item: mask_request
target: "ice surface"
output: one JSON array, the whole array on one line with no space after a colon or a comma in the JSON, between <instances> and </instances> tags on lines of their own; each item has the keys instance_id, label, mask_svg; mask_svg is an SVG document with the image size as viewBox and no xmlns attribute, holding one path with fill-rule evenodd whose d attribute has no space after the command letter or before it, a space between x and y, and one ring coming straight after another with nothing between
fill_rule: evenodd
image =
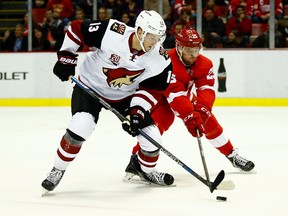
<instances>
[{"instance_id":1,"label":"ice surface","mask_svg":"<svg viewBox=\"0 0 288 216\"><path fill-rule=\"evenodd\" d=\"M129 160L132 147L135 143L135 139L122 131L120 122L112 113L104 110L101 114L99 122L93 134L84 144L79 155L68 168L59 186L46 197L41 197L42 192L41 183L53 165L54 156L60 140L70 119L70 107L19 108L11 107L1 107L0 112L0 168L1 172L0 181L0 216L51 216L55 215L70 216L148 216L209 216L213 215L226 216L254 215L269 216L288 216L288 188L287 184L288 170L288 143L287 139L288 127L288 107L214 107L214 113L235 146L239 147L239 153L255 162L257 174L243 174L231 166L228 160L219 153L202 137L202 141L211 180L223 169L226 173L226 180L233 180L236 185L235 191L215 191L211 194L208 188L172 160L162 153L156 169L168 172L174 175L177 187L160 187L123 183L124 170ZM196 138L191 137L178 118L173 126L163 137L163 145L196 172L205 177ZM227 202L216 201L216 196L227 196Z\"/></svg>"}]
</instances>

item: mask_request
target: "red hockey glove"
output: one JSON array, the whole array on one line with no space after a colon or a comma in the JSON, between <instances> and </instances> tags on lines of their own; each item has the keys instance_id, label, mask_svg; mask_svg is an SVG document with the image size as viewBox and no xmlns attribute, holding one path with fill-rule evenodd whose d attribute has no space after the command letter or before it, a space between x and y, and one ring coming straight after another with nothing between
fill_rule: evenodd
<instances>
[{"instance_id":1,"label":"red hockey glove","mask_svg":"<svg viewBox=\"0 0 288 216\"><path fill-rule=\"evenodd\" d=\"M77 64L77 56L79 55L66 51L59 51L57 52L58 58L58 60L55 65L53 69L53 73L63 82L68 80L71 75L74 76L75 74L75 68Z\"/></svg>"},{"instance_id":2,"label":"red hockey glove","mask_svg":"<svg viewBox=\"0 0 288 216\"><path fill-rule=\"evenodd\" d=\"M195 111L190 113L183 119L185 125L190 133L191 133L193 137L197 137L197 132L196 130L197 128L201 137L205 131L204 125L200 115L201 114Z\"/></svg>"},{"instance_id":3,"label":"red hockey glove","mask_svg":"<svg viewBox=\"0 0 288 216\"><path fill-rule=\"evenodd\" d=\"M131 107L128 111L129 115L128 120L129 118L129 121L123 121L122 126L124 130L134 137L138 135L139 135L139 129L141 129L154 123L151 117L149 112L144 110L145 109L139 106L133 106L135 107Z\"/></svg>"},{"instance_id":4,"label":"red hockey glove","mask_svg":"<svg viewBox=\"0 0 288 216\"><path fill-rule=\"evenodd\" d=\"M198 104L196 104L194 108L195 110L196 111L200 113L202 120L204 124L205 125L208 120L212 115L212 114L208 108L202 105Z\"/></svg>"}]
</instances>

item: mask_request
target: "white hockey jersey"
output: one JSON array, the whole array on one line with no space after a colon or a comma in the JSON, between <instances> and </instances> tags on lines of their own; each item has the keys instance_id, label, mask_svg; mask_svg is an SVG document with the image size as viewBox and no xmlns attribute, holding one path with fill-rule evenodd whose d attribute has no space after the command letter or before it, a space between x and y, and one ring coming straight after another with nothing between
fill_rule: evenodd
<instances>
[{"instance_id":1,"label":"white hockey jersey","mask_svg":"<svg viewBox=\"0 0 288 216\"><path fill-rule=\"evenodd\" d=\"M86 57L80 68L79 78L82 82L108 101L118 101L133 95L131 106L141 103L144 109L148 110L158 102L154 92L159 92L166 89L169 83L172 69L171 61L164 49L158 44L151 50L147 52L132 50L132 38L134 34L134 28L125 25L125 24L113 19L111 19L106 22L94 21L73 21L66 34L61 50L66 50L75 53L81 44L85 44L88 46L96 47L96 51L88 52Z\"/></svg>"}]
</instances>

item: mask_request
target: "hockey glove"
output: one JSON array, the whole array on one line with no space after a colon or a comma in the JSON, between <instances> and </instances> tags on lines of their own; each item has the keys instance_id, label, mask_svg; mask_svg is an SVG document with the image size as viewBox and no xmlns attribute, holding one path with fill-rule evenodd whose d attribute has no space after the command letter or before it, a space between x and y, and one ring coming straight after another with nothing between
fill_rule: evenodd
<instances>
[{"instance_id":1,"label":"hockey glove","mask_svg":"<svg viewBox=\"0 0 288 216\"><path fill-rule=\"evenodd\" d=\"M190 133L191 133L193 137L197 137L197 132L196 130L197 128L201 137L205 131L204 125L202 120L201 117L200 113L199 113L195 111L190 113L183 119L185 125Z\"/></svg>"},{"instance_id":2,"label":"hockey glove","mask_svg":"<svg viewBox=\"0 0 288 216\"><path fill-rule=\"evenodd\" d=\"M74 76L75 74L75 68L77 64L77 56L79 55L66 51L59 51L57 52L58 60L53 69L53 73L63 82L68 80L71 75Z\"/></svg>"},{"instance_id":3,"label":"hockey glove","mask_svg":"<svg viewBox=\"0 0 288 216\"><path fill-rule=\"evenodd\" d=\"M127 112L128 112L128 116L127 121L123 121L122 126L123 129L127 132L134 137L138 135L139 135L139 129L141 129L154 123L151 117L149 112L144 110L145 109L139 106L135 106L130 108L129 108Z\"/></svg>"},{"instance_id":4,"label":"hockey glove","mask_svg":"<svg viewBox=\"0 0 288 216\"><path fill-rule=\"evenodd\" d=\"M204 125L205 125L208 120L212 115L212 114L208 108L202 105L198 104L196 104L194 108L195 110L196 111L200 113L201 117L202 120Z\"/></svg>"}]
</instances>

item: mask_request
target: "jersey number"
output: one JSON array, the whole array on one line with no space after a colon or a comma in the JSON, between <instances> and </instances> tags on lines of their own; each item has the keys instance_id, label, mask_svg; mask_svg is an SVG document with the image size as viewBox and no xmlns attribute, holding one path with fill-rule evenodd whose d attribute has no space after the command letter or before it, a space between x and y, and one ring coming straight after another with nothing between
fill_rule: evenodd
<instances>
[{"instance_id":1,"label":"jersey number","mask_svg":"<svg viewBox=\"0 0 288 216\"><path fill-rule=\"evenodd\" d=\"M90 24L90 26L88 30L90 32L94 32L98 30L99 29L99 25L102 23L92 23L94 24Z\"/></svg>"},{"instance_id":2,"label":"jersey number","mask_svg":"<svg viewBox=\"0 0 288 216\"><path fill-rule=\"evenodd\" d=\"M175 74L172 74L171 78L170 83L176 83L176 78ZM172 72L170 71L169 71L170 73ZM170 77L170 76L169 75L169 77Z\"/></svg>"},{"instance_id":3,"label":"jersey number","mask_svg":"<svg viewBox=\"0 0 288 216\"><path fill-rule=\"evenodd\" d=\"M215 78L214 77L213 69L211 68L207 76L206 75L207 80L211 80Z\"/></svg>"}]
</instances>

